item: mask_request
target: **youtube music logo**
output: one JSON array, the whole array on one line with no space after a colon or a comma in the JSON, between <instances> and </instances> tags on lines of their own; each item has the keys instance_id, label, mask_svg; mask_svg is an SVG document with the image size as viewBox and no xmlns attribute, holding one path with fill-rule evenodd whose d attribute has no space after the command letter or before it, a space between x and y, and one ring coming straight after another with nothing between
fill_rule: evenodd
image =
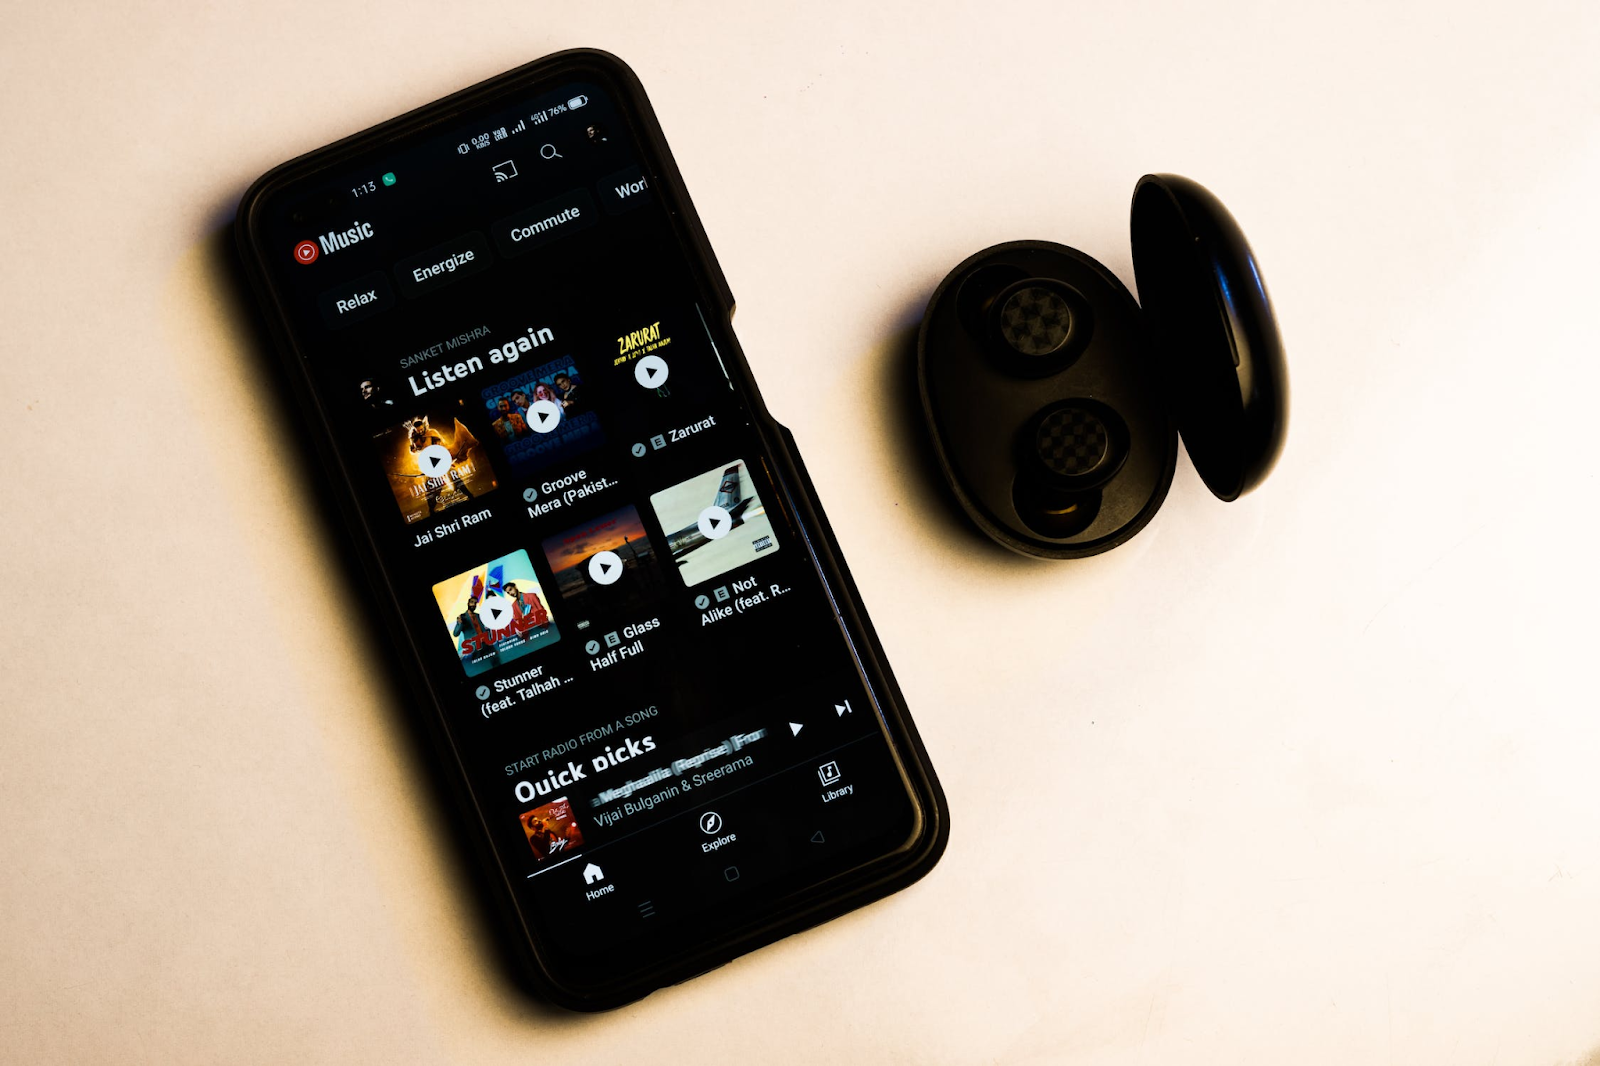
<instances>
[{"instance_id":1,"label":"youtube music logo","mask_svg":"<svg viewBox=\"0 0 1600 1066\"><path fill-rule=\"evenodd\" d=\"M323 253L332 254L375 235L371 222L357 221L343 231L335 231L320 236L315 240L302 240L295 245L293 254L296 262L306 265L316 262Z\"/></svg>"}]
</instances>

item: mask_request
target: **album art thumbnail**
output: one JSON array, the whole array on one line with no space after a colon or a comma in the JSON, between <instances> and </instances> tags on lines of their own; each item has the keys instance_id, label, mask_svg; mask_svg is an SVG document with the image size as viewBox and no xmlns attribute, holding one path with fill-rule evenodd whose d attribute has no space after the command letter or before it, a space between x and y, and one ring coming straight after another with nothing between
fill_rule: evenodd
<instances>
[{"instance_id":1,"label":"album art thumbnail","mask_svg":"<svg viewBox=\"0 0 1600 1066\"><path fill-rule=\"evenodd\" d=\"M732 461L652 495L651 503L667 539L667 547L685 584L689 587L738 567L779 549L771 523L743 462Z\"/></svg>"},{"instance_id":2,"label":"album art thumbnail","mask_svg":"<svg viewBox=\"0 0 1600 1066\"><path fill-rule=\"evenodd\" d=\"M518 550L436 584L432 587L444 624L452 636L465 673L472 677L521 657L560 639L547 599L525 550ZM498 629L491 622L496 616L503 620Z\"/></svg>"},{"instance_id":3,"label":"album art thumbnail","mask_svg":"<svg viewBox=\"0 0 1600 1066\"><path fill-rule=\"evenodd\" d=\"M603 612L623 611L642 606L667 592L655 551L648 538L638 512L631 504L547 538L541 543L570 622L584 622ZM603 552L613 553L620 562L620 570L611 571L616 564L607 557L595 558Z\"/></svg>"},{"instance_id":4,"label":"album art thumbnail","mask_svg":"<svg viewBox=\"0 0 1600 1066\"><path fill-rule=\"evenodd\" d=\"M483 403L495 435L515 473L528 473L583 453L605 443L597 414L591 409L589 392L574 362L562 358L531 369L481 390ZM552 413L557 417L553 427L541 433L540 428Z\"/></svg>"},{"instance_id":5,"label":"album art thumbnail","mask_svg":"<svg viewBox=\"0 0 1600 1066\"><path fill-rule=\"evenodd\" d=\"M714 354L707 348L703 325L693 318L677 320L663 316L659 309L618 312L612 319L616 333L612 340L611 373L617 379L612 389L617 407L632 418L681 417L695 413L715 386L727 387L722 375L710 369L717 364Z\"/></svg>"},{"instance_id":6,"label":"album art thumbnail","mask_svg":"<svg viewBox=\"0 0 1600 1066\"><path fill-rule=\"evenodd\" d=\"M519 819L533 853L540 862L559 854L580 847L584 841L569 800L564 797L519 815Z\"/></svg>"},{"instance_id":7,"label":"album art thumbnail","mask_svg":"<svg viewBox=\"0 0 1600 1066\"><path fill-rule=\"evenodd\" d=\"M374 435L390 488L407 524L414 523L495 489L498 484L484 448L457 414L466 408L460 403L434 405Z\"/></svg>"}]
</instances>

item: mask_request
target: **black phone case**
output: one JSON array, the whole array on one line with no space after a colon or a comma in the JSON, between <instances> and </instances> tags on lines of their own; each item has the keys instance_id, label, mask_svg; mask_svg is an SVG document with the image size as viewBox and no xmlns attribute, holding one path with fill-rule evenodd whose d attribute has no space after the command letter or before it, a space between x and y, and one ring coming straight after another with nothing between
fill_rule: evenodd
<instances>
[{"instance_id":1,"label":"black phone case","mask_svg":"<svg viewBox=\"0 0 1600 1066\"><path fill-rule=\"evenodd\" d=\"M736 303L698 218L641 82L625 62L601 50L573 49L542 58L276 167L256 181L242 198L234 231L246 278L262 310L289 383L298 400L356 548L408 673L411 687L429 711L427 726L436 746L449 753L451 787L478 831L473 849L485 863L504 917L522 931L514 945L537 992L563 1008L591 1011L616 1007L715 967L748 952L898 891L919 879L939 861L948 840L948 807L941 789L790 432L769 414L730 324ZM419 666L413 636L395 602L374 539L354 503L352 484L293 337L289 320L268 279L263 249L254 234L258 211L269 196L324 169L338 165L390 139L455 122L462 112L515 87L575 75L597 76L614 91L640 143L650 175L703 287L713 295L727 323L728 354L738 367L739 389L765 448L774 460L776 482L793 510L872 691L921 814L922 830L912 845L872 865L815 887L766 919L697 950L603 988L576 989L563 985L543 962L536 939L521 918L508 878L490 844L488 828L467 784L466 770L444 724L444 710Z\"/></svg>"}]
</instances>

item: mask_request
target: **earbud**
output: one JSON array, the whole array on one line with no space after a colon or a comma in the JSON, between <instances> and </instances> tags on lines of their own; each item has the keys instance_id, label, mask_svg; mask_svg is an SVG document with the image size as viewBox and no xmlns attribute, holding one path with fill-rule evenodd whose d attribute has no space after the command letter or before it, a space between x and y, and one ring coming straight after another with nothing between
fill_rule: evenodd
<instances>
[{"instance_id":1,"label":"earbud","mask_svg":"<svg viewBox=\"0 0 1600 1066\"><path fill-rule=\"evenodd\" d=\"M1287 375L1275 320L1254 257L1232 216L1208 190L1182 177L1146 176L1136 186L1132 215L1135 272L1144 302L1142 309L1112 272L1085 254L1063 245L1033 241L996 245L962 262L934 291L918 337L917 370L924 420L943 474L968 517L997 542L1025 554L1057 559L1093 555L1122 543L1142 529L1162 503L1174 473L1179 430L1201 477L1220 499L1234 499L1263 480L1281 449L1287 423Z\"/></svg>"}]
</instances>

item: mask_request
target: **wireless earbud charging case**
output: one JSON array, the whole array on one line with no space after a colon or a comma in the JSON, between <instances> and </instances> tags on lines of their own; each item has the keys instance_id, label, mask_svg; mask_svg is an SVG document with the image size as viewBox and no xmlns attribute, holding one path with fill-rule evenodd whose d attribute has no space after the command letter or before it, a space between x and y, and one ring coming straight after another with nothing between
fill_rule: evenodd
<instances>
[{"instance_id":1,"label":"wireless earbud charging case","mask_svg":"<svg viewBox=\"0 0 1600 1066\"><path fill-rule=\"evenodd\" d=\"M1108 269L1076 249L1048 242L1024 241L993 246L962 262L934 291L917 340L917 374L923 416L941 472L963 510L993 540L1023 554L1056 559L1090 556L1122 544L1145 526L1164 500L1175 469L1179 432L1201 478L1216 496L1230 502L1261 483L1281 451L1287 424L1287 375L1281 341L1259 268L1235 220L1217 198L1194 181L1173 175L1147 175L1137 183L1131 209L1132 253L1143 308Z\"/></svg>"}]
</instances>

